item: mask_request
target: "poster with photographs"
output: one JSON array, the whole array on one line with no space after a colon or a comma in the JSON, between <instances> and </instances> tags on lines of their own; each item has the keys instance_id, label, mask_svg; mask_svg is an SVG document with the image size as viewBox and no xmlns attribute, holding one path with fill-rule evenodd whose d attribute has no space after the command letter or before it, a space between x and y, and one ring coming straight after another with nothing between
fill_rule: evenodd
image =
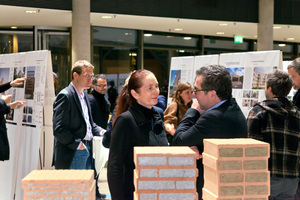
<instances>
[{"instance_id":1,"label":"poster with photographs","mask_svg":"<svg viewBox=\"0 0 300 200\"><path fill-rule=\"evenodd\" d=\"M183 82L188 82L192 84L194 64L194 56L188 56L186 57L173 57L171 60L170 73L169 84L168 95L167 104L169 105L172 100L173 95L176 90L178 85Z\"/></svg>"},{"instance_id":2,"label":"poster with photographs","mask_svg":"<svg viewBox=\"0 0 300 200\"><path fill-rule=\"evenodd\" d=\"M249 112L254 105L258 102L265 100L265 95L264 91L268 73L270 73L277 69L282 69L282 57L280 51L265 51L263 52L250 52L242 53L220 54L219 64L225 66L229 72L231 77L232 85L232 94L241 108L245 116L247 117Z\"/></svg>"},{"instance_id":3,"label":"poster with photographs","mask_svg":"<svg viewBox=\"0 0 300 200\"><path fill-rule=\"evenodd\" d=\"M42 131L46 121L51 121L43 117L47 115L43 113L44 109L50 113L52 109L45 108L45 99L50 99L54 94L54 90L52 73L51 56L50 52L45 50L46 51L38 51L10 54L0 54L0 80L2 84L12 81L18 78L26 77L24 84L17 87L12 87L0 95L11 95L11 102L21 100L27 103L19 109L11 109L11 112L5 116L8 138L10 145L10 158L9 162L4 162L0 163L0 175L2 178L0 181L0 199L24 199L23 193L21 187L21 180L32 170L37 169L39 158L39 151L42 155L44 150L40 150L40 146ZM51 91L46 92L46 77L48 73L48 83L52 84ZM53 142L51 146L53 147Z\"/></svg>"}]
</instances>

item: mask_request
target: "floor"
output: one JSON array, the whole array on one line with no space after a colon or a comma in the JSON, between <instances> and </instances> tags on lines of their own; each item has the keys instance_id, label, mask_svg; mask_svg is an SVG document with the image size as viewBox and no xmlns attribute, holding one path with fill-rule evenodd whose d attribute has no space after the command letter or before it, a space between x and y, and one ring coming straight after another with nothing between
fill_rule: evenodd
<instances>
[{"instance_id":1,"label":"floor","mask_svg":"<svg viewBox=\"0 0 300 200\"><path fill-rule=\"evenodd\" d=\"M110 194L108 185L107 180L107 168L103 168L100 173L98 178L98 182L99 190L101 194L106 194L107 197L106 200L110 200L111 198L110 199Z\"/></svg>"}]
</instances>

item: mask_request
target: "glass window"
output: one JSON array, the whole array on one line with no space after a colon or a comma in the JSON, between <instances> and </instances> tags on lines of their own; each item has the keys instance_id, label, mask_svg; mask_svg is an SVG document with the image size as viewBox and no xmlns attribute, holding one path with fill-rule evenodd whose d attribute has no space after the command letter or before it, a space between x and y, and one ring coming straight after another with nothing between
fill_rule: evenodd
<instances>
[{"instance_id":1,"label":"glass window","mask_svg":"<svg viewBox=\"0 0 300 200\"><path fill-rule=\"evenodd\" d=\"M12 53L24 52L33 50L33 36L32 32L24 33L19 33L21 34L15 33L7 33L3 32L5 33L0 33L0 52L1 54Z\"/></svg>"},{"instance_id":2,"label":"glass window","mask_svg":"<svg viewBox=\"0 0 300 200\"><path fill-rule=\"evenodd\" d=\"M275 50L280 50L285 53L293 53L293 46L292 44L288 44L283 42L284 43L274 43L273 48Z\"/></svg>"},{"instance_id":3,"label":"glass window","mask_svg":"<svg viewBox=\"0 0 300 200\"><path fill-rule=\"evenodd\" d=\"M170 68L170 62L172 57L183 56L195 56L196 52L195 51L177 50L167 50L149 49L145 49L144 52L144 68L153 72L155 75L161 87L164 85L162 84L168 83L169 76Z\"/></svg>"},{"instance_id":4,"label":"glass window","mask_svg":"<svg viewBox=\"0 0 300 200\"><path fill-rule=\"evenodd\" d=\"M114 47L100 47L94 46L93 57L93 64L95 67L95 73L112 74L128 73L136 69L137 69L137 50L136 48Z\"/></svg>"},{"instance_id":5,"label":"glass window","mask_svg":"<svg viewBox=\"0 0 300 200\"><path fill-rule=\"evenodd\" d=\"M248 51L249 45L249 43L244 41L243 43L234 43L233 39L233 37L231 42L231 40L227 40L215 39L205 38L204 41L204 48L224 49L241 50Z\"/></svg>"},{"instance_id":6,"label":"glass window","mask_svg":"<svg viewBox=\"0 0 300 200\"><path fill-rule=\"evenodd\" d=\"M137 31L135 30L123 29L111 28L93 27L93 45L101 44L112 45L137 45Z\"/></svg>"},{"instance_id":7,"label":"glass window","mask_svg":"<svg viewBox=\"0 0 300 200\"><path fill-rule=\"evenodd\" d=\"M198 38L192 37L177 36L161 35L156 35L145 33L144 36L144 40L145 46L173 46L180 47L197 48Z\"/></svg>"}]
</instances>

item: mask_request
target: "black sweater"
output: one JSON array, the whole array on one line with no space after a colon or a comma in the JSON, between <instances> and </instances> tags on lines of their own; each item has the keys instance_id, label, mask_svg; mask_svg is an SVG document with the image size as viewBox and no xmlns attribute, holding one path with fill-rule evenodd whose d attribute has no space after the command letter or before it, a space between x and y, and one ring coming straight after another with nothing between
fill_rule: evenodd
<instances>
[{"instance_id":1,"label":"black sweater","mask_svg":"<svg viewBox=\"0 0 300 200\"><path fill-rule=\"evenodd\" d=\"M135 167L133 160L133 150L134 146L167 146L168 144L162 120L158 112L152 108L153 109L148 109L134 102L134 105L129 108L129 110L123 113L117 118L112 131L108 167L108 182L111 194L113 200L132 200L134 188L133 181L133 171Z\"/></svg>"}]
</instances>

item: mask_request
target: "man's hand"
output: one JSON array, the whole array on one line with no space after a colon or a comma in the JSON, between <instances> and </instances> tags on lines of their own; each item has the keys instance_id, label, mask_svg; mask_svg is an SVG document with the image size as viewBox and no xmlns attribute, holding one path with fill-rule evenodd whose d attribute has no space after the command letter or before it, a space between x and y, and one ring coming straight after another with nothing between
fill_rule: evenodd
<instances>
[{"instance_id":1,"label":"man's hand","mask_svg":"<svg viewBox=\"0 0 300 200\"><path fill-rule=\"evenodd\" d=\"M191 108L193 108L197 110L200 114L201 115L206 111L201 109L197 99L193 99L193 104L192 102Z\"/></svg>"},{"instance_id":2,"label":"man's hand","mask_svg":"<svg viewBox=\"0 0 300 200\"><path fill-rule=\"evenodd\" d=\"M81 145L79 149L77 150L84 150L86 147L82 141L81 144Z\"/></svg>"},{"instance_id":3,"label":"man's hand","mask_svg":"<svg viewBox=\"0 0 300 200\"><path fill-rule=\"evenodd\" d=\"M18 109L20 108L25 104L27 103L24 101L14 101L14 102L7 104L9 105L11 109Z\"/></svg>"},{"instance_id":4,"label":"man's hand","mask_svg":"<svg viewBox=\"0 0 300 200\"><path fill-rule=\"evenodd\" d=\"M1 98L2 99L4 100L6 104L9 104L12 98L12 95L2 95Z\"/></svg>"},{"instance_id":5,"label":"man's hand","mask_svg":"<svg viewBox=\"0 0 300 200\"><path fill-rule=\"evenodd\" d=\"M190 149L194 151L196 154L196 158L197 160L202 158L202 155L200 154L198 149L197 146L191 146Z\"/></svg>"},{"instance_id":6,"label":"man's hand","mask_svg":"<svg viewBox=\"0 0 300 200\"><path fill-rule=\"evenodd\" d=\"M174 124L170 124L168 122L165 126L166 131L172 135L173 137L176 131L175 127L174 129Z\"/></svg>"},{"instance_id":7,"label":"man's hand","mask_svg":"<svg viewBox=\"0 0 300 200\"><path fill-rule=\"evenodd\" d=\"M26 77L22 77L24 78L18 78L10 82L10 85L13 87L19 86L24 84L24 82L26 79Z\"/></svg>"}]
</instances>

